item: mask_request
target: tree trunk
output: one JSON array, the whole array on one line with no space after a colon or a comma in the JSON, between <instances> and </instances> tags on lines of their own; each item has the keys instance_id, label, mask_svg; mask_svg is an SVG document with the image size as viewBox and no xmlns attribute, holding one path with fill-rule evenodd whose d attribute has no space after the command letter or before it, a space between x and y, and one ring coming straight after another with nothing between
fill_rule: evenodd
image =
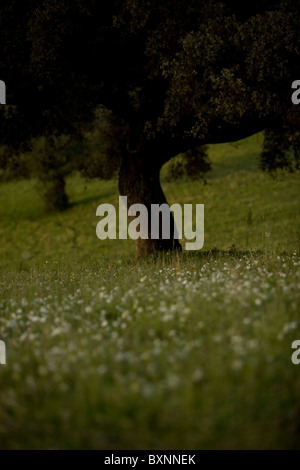
<instances>
[{"instance_id":1,"label":"tree trunk","mask_svg":"<svg viewBox=\"0 0 300 470\"><path fill-rule=\"evenodd\" d=\"M135 240L136 248L136 253L138 258L163 251L181 250L181 246L178 239L174 239L174 219L172 214L170 214L170 236L167 240L162 238L162 218L159 219L159 239L151 239L151 204L168 204L160 184L160 171L161 165L150 156L146 160L144 155L136 154L129 154L124 160L121 166L119 176L119 190L121 196L127 196L128 209L132 205L139 203L144 205L148 211L148 239L139 238ZM129 217L132 221L135 217Z\"/></svg>"},{"instance_id":2,"label":"tree trunk","mask_svg":"<svg viewBox=\"0 0 300 470\"><path fill-rule=\"evenodd\" d=\"M57 178L44 181L40 181L40 189L42 193L45 208L50 211L57 210L63 210L67 207L68 203L68 197L65 190L65 186L66 186L64 177L58 176Z\"/></svg>"}]
</instances>

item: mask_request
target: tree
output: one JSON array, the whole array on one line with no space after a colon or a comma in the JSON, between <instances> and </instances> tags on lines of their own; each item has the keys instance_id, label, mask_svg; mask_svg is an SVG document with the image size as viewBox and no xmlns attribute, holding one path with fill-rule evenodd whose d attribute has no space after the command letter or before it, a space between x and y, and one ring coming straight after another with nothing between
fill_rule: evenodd
<instances>
[{"instance_id":1,"label":"tree","mask_svg":"<svg viewBox=\"0 0 300 470\"><path fill-rule=\"evenodd\" d=\"M61 136L44 137L43 136L33 140L31 147L31 151L24 154L22 159L23 167L27 170L29 174L37 179L37 189L41 196L44 206L48 211L57 210L63 210L67 208L69 200L66 190L66 177L73 172L77 170L82 166L83 152L84 145L82 140L75 139L70 136L61 135Z\"/></svg>"},{"instance_id":2,"label":"tree","mask_svg":"<svg viewBox=\"0 0 300 470\"><path fill-rule=\"evenodd\" d=\"M0 77L7 82L7 102L18 105L10 119L2 115L2 140L21 145L34 135L73 134L82 132L84 124L92 120L95 109L101 104L112 116L112 139L106 144L106 155L114 163L117 140L120 194L128 196L128 203L161 204L166 202L159 180L160 169L164 163L180 153L185 153L207 144L237 140L267 128L280 127L284 124L299 127L299 118L290 98L291 82L300 76L299 45L299 8L293 0L261 0L238 6L230 0L217 1L213 0L202 1L114 0L99 2L95 0L52 0L3 0L0 21L0 40L3 45L3 54L0 66ZM179 247L178 240L137 240L137 254L141 255Z\"/></svg>"},{"instance_id":3,"label":"tree","mask_svg":"<svg viewBox=\"0 0 300 470\"><path fill-rule=\"evenodd\" d=\"M211 164L208 158L207 151L208 149L206 145L201 147L192 149L172 160L168 170L167 177L167 181L177 180L184 177L191 181L199 180L203 180L205 184L205 174L211 170Z\"/></svg>"},{"instance_id":4,"label":"tree","mask_svg":"<svg viewBox=\"0 0 300 470\"><path fill-rule=\"evenodd\" d=\"M282 126L281 128L266 129L264 133L264 143L260 158L260 166L263 170L267 171L273 175L278 170L286 170L293 171L300 168L300 129L292 129L286 126Z\"/></svg>"}]
</instances>

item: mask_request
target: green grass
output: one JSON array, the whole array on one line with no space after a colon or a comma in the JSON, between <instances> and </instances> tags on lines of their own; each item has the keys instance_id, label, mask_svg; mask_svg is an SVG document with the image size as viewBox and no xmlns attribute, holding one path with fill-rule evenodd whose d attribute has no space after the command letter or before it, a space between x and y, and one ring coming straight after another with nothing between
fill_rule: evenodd
<instances>
[{"instance_id":1,"label":"green grass","mask_svg":"<svg viewBox=\"0 0 300 470\"><path fill-rule=\"evenodd\" d=\"M185 182L167 183L162 170L162 181L169 203L205 203L205 244L202 252L167 255L136 262L132 240L99 241L96 236L96 208L102 202L118 202L117 182L85 182L76 175L68 180L71 207L58 215L43 212L31 181L5 183L0 186L0 312L0 336L7 344L7 366L0 366L0 449L207 449L300 448L300 367L291 363L292 340L300 339L299 324L299 232L299 174L287 174L275 180L256 169L261 139L259 134L235 145L219 145L209 148L214 167L205 184Z\"/></svg>"}]
</instances>

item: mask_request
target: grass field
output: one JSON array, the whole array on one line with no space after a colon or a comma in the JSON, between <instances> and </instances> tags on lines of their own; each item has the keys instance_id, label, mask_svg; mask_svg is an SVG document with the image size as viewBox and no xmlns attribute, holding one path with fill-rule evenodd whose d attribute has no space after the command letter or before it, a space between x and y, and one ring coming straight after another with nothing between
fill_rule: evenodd
<instances>
[{"instance_id":1,"label":"grass field","mask_svg":"<svg viewBox=\"0 0 300 470\"><path fill-rule=\"evenodd\" d=\"M0 449L254 449L300 449L300 367L291 362L293 340L300 339L300 267L299 251L300 245L299 174L286 174L274 179L256 169L262 136L258 135L235 144L217 145L210 148L213 170L207 177L207 184L183 181L167 183L162 170L162 181L169 203L203 203L205 207L205 244L200 252L167 255L136 261L133 242L129 240L98 240L95 233L97 205L106 202L118 204L117 182L86 182L75 175L67 181L71 205L62 213L44 213L36 194L34 181L7 182L0 185L0 337L7 345L7 366L0 366Z\"/></svg>"}]
</instances>

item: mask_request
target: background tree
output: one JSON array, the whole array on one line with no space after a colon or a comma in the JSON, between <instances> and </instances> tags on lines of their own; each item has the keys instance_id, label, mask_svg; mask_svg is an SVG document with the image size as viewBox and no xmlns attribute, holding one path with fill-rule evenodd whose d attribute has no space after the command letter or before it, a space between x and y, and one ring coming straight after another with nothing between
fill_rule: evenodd
<instances>
[{"instance_id":1,"label":"background tree","mask_svg":"<svg viewBox=\"0 0 300 470\"><path fill-rule=\"evenodd\" d=\"M283 126L280 128L266 129L264 133L264 143L262 152L260 158L260 167L274 175L275 171L280 169L292 171L296 169L298 170L300 166L300 133L298 129Z\"/></svg>"},{"instance_id":2,"label":"background tree","mask_svg":"<svg viewBox=\"0 0 300 470\"><path fill-rule=\"evenodd\" d=\"M68 205L68 196L66 190L66 177L78 169L82 166L83 152L84 144L83 140L74 139L70 136L60 135L62 136L44 137L40 137L34 140L32 144L31 151L23 155L23 166L28 169L28 173L37 179L37 191L41 194L44 205L47 210L64 210Z\"/></svg>"},{"instance_id":3,"label":"background tree","mask_svg":"<svg viewBox=\"0 0 300 470\"><path fill-rule=\"evenodd\" d=\"M112 114L112 139L107 144L106 152L115 166L114 149L116 145L120 192L127 195L129 204L140 202L146 205L166 202L159 180L160 169L164 163L180 153L186 153L205 144L237 140L266 128L281 127L285 122L292 126L299 126L299 119L290 100L290 83L300 75L299 46L299 7L293 0L262 0L236 6L235 2L210 0L203 2L195 1L121 0L98 2L94 0L77 0L71 1L4 0L0 18L0 40L3 45L0 69L1 79L6 81L8 90L7 101L18 105L10 119L1 111L0 121L7 120L1 131L4 143L13 141L15 146L22 144L34 135L74 135L83 131L83 124L93 119L95 109L101 104ZM138 255L179 247L177 240L137 240Z\"/></svg>"},{"instance_id":4,"label":"background tree","mask_svg":"<svg viewBox=\"0 0 300 470\"><path fill-rule=\"evenodd\" d=\"M176 179L185 178L192 181L197 180L203 180L205 183L205 174L211 170L211 164L208 158L207 151L208 149L206 145L201 147L192 149L172 160L169 166L167 176L168 181Z\"/></svg>"},{"instance_id":5,"label":"background tree","mask_svg":"<svg viewBox=\"0 0 300 470\"><path fill-rule=\"evenodd\" d=\"M27 178L33 178L37 181L36 188L46 210L63 210L67 208L68 204L68 196L66 190L66 177L76 171L78 171L87 166L88 159L85 158L88 151L88 140L83 136L74 138L70 135L52 136L49 135L33 138L23 150L17 153L14 147L3 145L0 149L0 181L6 181Z\"/></svg>"}]
</instances>

